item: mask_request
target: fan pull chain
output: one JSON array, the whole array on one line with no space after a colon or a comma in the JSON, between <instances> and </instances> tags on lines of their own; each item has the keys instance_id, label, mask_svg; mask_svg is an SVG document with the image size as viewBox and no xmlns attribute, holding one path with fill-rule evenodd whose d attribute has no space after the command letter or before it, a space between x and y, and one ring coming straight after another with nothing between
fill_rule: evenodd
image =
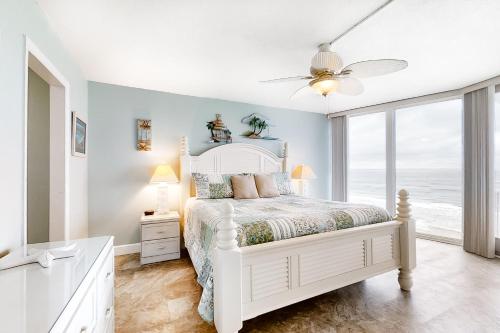
<instances>
[{"instance_id":1,"label":"fan pull chain","mask_svg":"<svg viewBox=\"0 0 500 333\"><path fill-rule=\"evenodd\" d=\"M332 45L343 37L350 32L381 10L394 1L395 0L388 0L388 1L379 7L377 8L351 27L339 35L329 43L331 47L331 45Z\"/></svg>"}]
</instances>

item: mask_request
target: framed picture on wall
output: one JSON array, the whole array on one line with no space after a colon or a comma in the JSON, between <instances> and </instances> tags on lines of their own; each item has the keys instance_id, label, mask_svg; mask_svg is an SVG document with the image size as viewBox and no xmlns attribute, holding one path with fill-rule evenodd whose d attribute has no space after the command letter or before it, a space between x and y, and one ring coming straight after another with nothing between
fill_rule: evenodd
<instances>
[{"instance_id":1,"label":"framed picture on wall","mask_svg":"<svg viewBox=\"0 0 500 333\"><path fill-rule=\"evenodd\" d=\"M147 119L137 119L137 150L142 151L151 151L151 143L152 135L151 133L152 121Z\"/></svg>"},{"instance_id":2,"label":"framed picture on wall","mask_svg":"<svg viewBox=\"0 0 500 333\"><path fill-rule=\"evenodd\" d=\"M87 124L74 110L72 113L72 155L79 157L85 157L87 153Z\"/></svg>"}]
</instances>

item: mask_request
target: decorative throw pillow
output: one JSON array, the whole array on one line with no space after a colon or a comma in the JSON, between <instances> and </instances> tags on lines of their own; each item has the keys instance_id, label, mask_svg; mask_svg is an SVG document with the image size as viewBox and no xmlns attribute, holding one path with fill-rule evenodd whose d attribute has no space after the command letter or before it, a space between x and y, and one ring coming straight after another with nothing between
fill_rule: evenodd
<instances>
[{"instance_id":1,"label":"decorative throw pillow","mask_svg":"<svg viewBox=\"0 0 500 333\"><path fill-rule=\"evenodd\" d=\"M267 198L280 196L280 193L276 184L274 175L268 174L270 175L262 174L257 174L253 177L255 178L255 182L259 196L262 198Z\"/></svg>"},{"instance_id":2,"label":"decorative throw pillow","mask_svg":"<svg viewBox=\"0 0 500 333\"><path fill-rule=\"evenodd\" d=\"M254 176L248 175L234 175L236 176L231 176L231 180L235 199L252 199L259 198L254 178Z\"/></svg>"},{"instance_id":3,"label":"decorative throw pillow","mask_svg":"<svg viewBox=\"0 0 500 333\"><path fill-rule=\"evenodd\" d=\"M274 179L276 183L280 195L283 195L294 194L293 184L292 183L290 178L290 174L287 172L275 172L277 173L273 173Z\"/></svg>"},{"instance_id":4,"label":"decorative throw pillow","mask_svg":"<svg viewBox=\"0 0 500 333\"><path fill-rule=\"evenodd\" d=\"M213 199L228 198L233 197L233 191L231 183L231 174L209 174L193 173L192 176L194 181L196 192L196 198L206 198Z\"/></svg>"}]
</instances>

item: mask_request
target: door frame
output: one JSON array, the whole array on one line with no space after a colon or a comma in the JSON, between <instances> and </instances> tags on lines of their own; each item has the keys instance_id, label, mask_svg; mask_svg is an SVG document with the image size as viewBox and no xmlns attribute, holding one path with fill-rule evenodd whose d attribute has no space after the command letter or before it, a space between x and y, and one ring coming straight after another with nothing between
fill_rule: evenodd
<instances>
[{"instance_id":1,"label":"door frame","mask_svg":"<svg viewBox=\"0 0 500 333\"><path fill-rule=\"evenodd\" d=\"M27 149L28 103L28 69L32 70L49 84L50 90L50 196L49 223L49 241L69 240L69 209L70 205L69 198L70 191L69 176L69 168L71 152L71 121L70 98L70 85L68 81L50 60L44 54L29 37L25 35L25 61L24 70L25 98L24 103L25 107L24 114L24 151L23 204L22 245L27 244L27 210L28 206L27 199L28 180L27 175L28 160Z\"/></svg>"}]
</instances>

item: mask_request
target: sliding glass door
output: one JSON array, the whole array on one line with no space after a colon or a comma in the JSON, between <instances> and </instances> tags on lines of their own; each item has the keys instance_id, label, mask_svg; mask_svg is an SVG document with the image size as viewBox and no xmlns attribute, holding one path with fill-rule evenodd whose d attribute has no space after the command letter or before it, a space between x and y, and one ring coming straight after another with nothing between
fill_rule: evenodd
<instances>
[{"instance_id":1,"label":"sliding glass door","mask_svg":"<svg viewBox=\"0 0 500 333\"><path fill-rule=\"evenodd\" d=\"M462 101L459 99L396 110L396 188L406 188L411 195L413 215L416 220L417 233L434 238L441 238L451 240L460 240L462 236L462 109Z\"/></svg>"},{"instance_id":2,"label":"sliding glass door","mask_svg":"<svg viewBox=\"0 0 500 333\"><path fill-rule=\"evenodd\" d=\"M462 179L463 150L462 137L462 99L455 99L446 101L384 112L349 117L348 125L348 164L349 168L348 187L348 201L368 203L388 208L391 214L396 212L394 207L397 191L403 188L409 190L413 213L416 222L418 235L424 237L456 243L462 239L462 196L463 192ZM500 142L500 124L497 138ZM497 155L500 160L500 147ZM498 180L500 186L500 176Z\"/></svg>"},{"instance_id":3,"label":"sliding glass door","mask_svg":"<svg viewBox=\"0 0 500 333\"><path fill-rule=\"evenodd\" d=\"M368 203L384 207L386 207L386 156L385 147L386 143L385 118L385 113L375 113L366 115L349 117L348 141L349 159L348 163L349 167L348 186L348 200L352 202Z\"/></svg>"}]
</instances>

